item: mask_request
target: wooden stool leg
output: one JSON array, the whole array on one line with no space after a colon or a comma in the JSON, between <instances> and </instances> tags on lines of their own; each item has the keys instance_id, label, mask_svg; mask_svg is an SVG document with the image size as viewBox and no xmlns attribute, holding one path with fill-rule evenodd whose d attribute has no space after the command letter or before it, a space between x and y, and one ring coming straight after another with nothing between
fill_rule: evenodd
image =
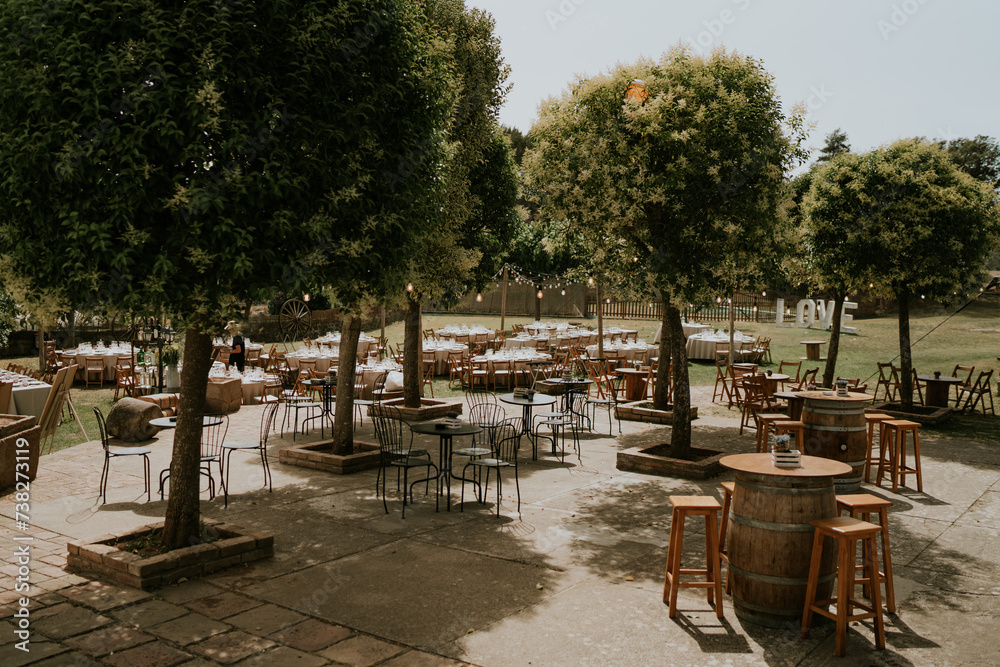
<instances>
[{"instance_id":1,"label":"wooden stool leg","mask_svg":"<svg viewBox=\"0 0 1000 667\"><path fill-rule=\"evenodd\" d=\"M723 601L721 583L721 564L719 554L717 521L715 512L710 512L706 518L706 529L707 577L709 581L714 583L713 587L708 588L708 602L712 605L714 596L717 617L723 618Z\"/></svg>"},{"instance_id":2,"label":"wooden stool leg","mask_svg":"<svg viewBox=\"0 0 1000 667\"><path fill-rule=\"evenodd\" d=\"M670 544L668 548L668 560L664 596L664 602L669 602L668 617L673 618L676 614L676 607L679 588L681 556L683 542L684 514L675 507L672 518Z\"/></svg>"},{"instance_id":3,"label":"wooden stool leg","mask_svg":"<svg viewBox=\"0 0 1000 667\"><path fill-rule=\"evenodd\" d=\"M870 482L870 474L872 455L874 440L874 434L876 422L873 421L868 423L867 444L867 450L864 471L864 482Z\"/></svg>"},{"instance_id":4,"label":"wooden stool leg","mask_svg":"<svg viewBox=\"0 0 1000 667\"><path fill-rule=\"evenodd\" d=\"M878 470L876 474L875 486L881 486L881 482L884 474L887 470L888 463L886 460L887 456L891 459L891 453L894 429L889 428L885 431L880 433L879 456Z\"/></svg>"},{"instance_id":5,"label":"wooden stool leg","mask_svg":"<svg viewBox=\"0 0 1000 667\"><path fill-rule=\"evenodd\" d=\"M917 488L918 492L922 492L922 471L920 459L919 442L919 436L918 429L914 428L912 432L913 436L913 448L914 466L916 471L917 481Z\"/></svg>"},{"instance_id":6,"label":"wooden stool leg","mask_svg":"<svg viewBox=\"0 0 1000 667\"><path fill-rule=\"evenodd\" d=\"M719 539L719 550L720 554L726 550L729 515L732 499L732 493L724 486L724 499L720 524ZM727 572L725 590L727 594L731 592L731 580L729 568L727 566ZM721 575L721 556L720 558L720 577Z\"/></svg>"},{"instance_id":7,"label":"wooden stool leg","mask_svg":"<svg viewBox=\"0 0 1000 667\"><path fill-rule=\"evenodd\" d=\"M886 608L889 613L895 613L895 600L889 537L888 532L887 511L885 507L881 507L879 511L881 530L880 536L882 543L882 557L885 580L886 592Z\"/></svg>"},{"instance_id":8,"label":"wooden stool leg","mask_svg":"<svg viewBox=\"0 0 1000 667\"><path fill-rule=\"evenodd\" d=\"M854 560L856 552L856 540L838 540L838 562L837 583L835 656L844 657L846 649L847 618L850 614L854 575Z\"/></svg>"},{"instance_id":9,"label":"wooden stool leg","mask_svg":"<svg viewBox=\"0 0 1000 667\"><path fill-rule=\"evenodd\" d=\"M812 606L815 601L818 583L818 579L822 556L823 536L819 530L816 530L814 535L813 546L806 592L804 610L802 619L801 638L807 638L811 627L812 613L813 615Z\"/></svg>"},{"instance_id":10,"label":"wooden stool leg","mask_svg":"<svg viewBox=\"0 0 1000 667\"><path fill-rule=\"evenodd\" d=\"M876 649L885 649L885 636L884 621L882 613L881 596L881 589L879 573L879 564L877 556L876 537L874 533L869 537L864 539L865 542L870 542L869 551L873 556L866 566L869 568L868 576L871 582L872 594L871 601L874 614L875 636Z\"/></svg>"}]
</instances>

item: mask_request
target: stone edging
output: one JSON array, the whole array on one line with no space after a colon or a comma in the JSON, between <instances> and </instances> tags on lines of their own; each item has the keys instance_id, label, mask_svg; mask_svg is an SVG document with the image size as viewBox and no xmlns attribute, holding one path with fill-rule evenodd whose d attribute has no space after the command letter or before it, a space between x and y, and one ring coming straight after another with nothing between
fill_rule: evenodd
<instances>
[{"instance_id":1,"label":"stone edging","mask_svg":"<svg viewBox=\"0 0 1000 667\"><path fill-rule=\"evenodd\" d=\"M657 410L638 406L642 404L649 403L651 401L644 400L628 403L618 404L616 407L616 413L619 419L623 420L659 424L672 424L673 412ZM698 406L691 406L691 419L697 418L698 414Z\"/></svg>"},{"instance_id":2,"label":"stone edging","mask_svg":"<svg viewBox=\"0 0 1000 667\"><path fill-rule=\"evenodd\" d=\"M162 521L122 535L104 535L89 541L72 541L67 544L68 552L66 570L70 572L94 572L123 585L148 590L176 582L183 578L195 577L235 565L273 557L273 534L247 530L206 517L204 521L209 531L214 531L220 539L210 543L202 543L146 558L114 548L113 544L124 538L141 537L156 529L164 527Z\"/></svg>"},{"instance_id":3,"label":"stone edging","mask_svg":"<svg viewBox=\"0 0 1000 667\"><path fill-rule=\"evenodd\" d=\"M616 469L624 471L691 479L705 479L722 474L724 470L719 460L728 453L715 450L701 450L717 452L715 454L697 461L690 461L647 453L653 447L644 446L624 450L617 453Z\"/></svg>"},{"instance_id":4,"label":"stone edging","mask_svg":"<svg viewBox=\"0 0 1000 667\"><path fill-rule=\"evenodd\" d=\"M355 453L346 456L334 454L328 451L316 451L330 446L331 441L322 441L314 443L298 445L279 450L279 463L324 471L336 474L350 474L378 467L380 462L380 450L377 444L355 441Z\"/></svg>"}]
</instances>

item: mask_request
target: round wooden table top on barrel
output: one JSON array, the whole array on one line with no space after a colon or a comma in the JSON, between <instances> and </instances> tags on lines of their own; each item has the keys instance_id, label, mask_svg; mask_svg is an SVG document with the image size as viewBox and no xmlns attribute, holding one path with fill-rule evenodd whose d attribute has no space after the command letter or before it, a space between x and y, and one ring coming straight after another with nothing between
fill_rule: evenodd
<instances>
[{"instance_id":1,"label":"round wooden table top on barrel","mask_svg":"<svg viewBox=\"0 0 1000 667\"><path fill-rule=\"evenodd\" d=\"M802 466L798 468L778 468L771 463L771 454L750 453L728 455L720 460L720 464L735 471L756 474L789 477L832 477L850 472L851 468L847 464L827 458L803 455L801 459Z\"/></svg>"},{"instance_id":2,"label":"round wooden table top on barrel","mask_svg":"<svg viewBox=\"0 0 1000 667\"><path fill-rule=\"evenodd\" d=\"M850 402L861 402L873 400L873 397L865 393L853 392L848 392L848 396L841 396L837 395L836 391L828 390L814 390L808 391L797 392L799 396L804 399L811 399L827 401Z\"/></svg>"},{"instance_id":3,"label":"round wooden table top on barrel","mask_svg":"<svg viewBox=\"0 0 1000 667\"><path fill-rule=\"evenodd\" d=\"M726 456L719 461L722 465L736 472L726 543L734 610L740 619L764 626L782 628L795 627L803 613L814 531L810 521L835 517L837 510L833 480L835 476L852 470L847 464L825 458L802 455L800 468L776 468L767 453L748 453ZM821 600L831 595L836 568L835 550L827 548L822 556L817 590Z\"/></svg>"}]
</instances>

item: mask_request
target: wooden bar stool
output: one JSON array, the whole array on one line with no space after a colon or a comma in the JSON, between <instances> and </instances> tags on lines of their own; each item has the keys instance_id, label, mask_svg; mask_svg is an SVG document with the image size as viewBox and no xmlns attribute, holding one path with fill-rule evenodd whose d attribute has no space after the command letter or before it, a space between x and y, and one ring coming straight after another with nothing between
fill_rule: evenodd
<instances>
[{"instance_id":1,"label":"wooden bar stool","mask_svg":"<svg viewBox=\"0 0 1000 667\"><path fill-rule=\"evenodd\" d=\"M730 510L735 487L735 482L721 482L724 492L724 501L723 501L718 544L720 558L720 562L724 562L727 564L726 589L727 594L731 592L731 581L728 566L729 565L728 552L726 545Z\"/></svg>"},{"instance_id":2,"label":"wooden bar stool","mask_svg":"<svg viewBox=\"0 0 1000 667\"><path fill-rule=\"evenodd\" d=\"M885 649L885 635L881 601L881 592L877 562L873 559L865 560L863 573L869 578L872 590L871 607L852 597L855 584L855 561L858 541L863 540L868 543L869 553L875 555L876 543L875 537L882 529L877 525L850 517L837 517L812 521L815 530L801 631L802 638L808 638L813 612L836 621L835 653L839 658L845 655L847 629L850 622L874 618L876 648ZM838 546L838 557L836 598L816 601L818 581L825 537L836 539ZM862 609L864 613L851 614L853 606ZM836 604L836 612L827 611L826 606Z\"/></svg>"},{"instance_id":3,"label":"wooden bar stool","mask_svg":"<svg viewBox=\"0 0 1000 667\"><path fill-rule=\"evenodd\" d=\"M789 421L788 416L784 414L772 413L760 413L755 416L757 423L756 453L767 452L770 430L772 426L776 426L779 423Z\"/></svg>"},{"instance_id":4,"label":"wooden bar stool","mask_svg":"<svg viewBox=\"0 0 1000 667\"><path fill-rule=\"evenodd\" d=\"M795 437L795 449L801 452L804 450L804 435L806 426L804 422L800 421L786 420L775 424L775 431L777 436L786 433L794 433Z\"/></svg>"},{"instance_id":5,"label":"wooden bar stool","mask_svg":"<svg viewBox=\"0 0 1000 667\"><path fill-rule=\"evenodd\" d=\"M876 485L880 486L883 474L888 473L891 478L893 493L897 492L900 485L905 486L905 476L909 474L915 474L917 478L917 490L922 493L922 476L920 458L918 429L920 424L916 422L905 420L889 420L880 422L885 429L884 435L886 437L889 461L885 461L884 450L880 456ZM907 467L906 462L906 433L912 434L913 444L913 467Z\"/></svg>"},{"instance_id":6,"label":"wooden bar stool","mask_svg":"<svg viewBox=\"0 0 1000 667\"><path fill-rule=\"evenodd\" d=\"M673 507L666 568L663 601L669 602L668 617L674 617L676 613L678 591L680 587L706 588L708 604L712 605L714 597L717 617L723 617L723 609L718 538L717 514L721 508L717 500L711 496L669 496ZM706 569L681 569L681 558L683 547L683 535L685 519L689 516L705 516ZM681 575L705 575L706 581L680 582Z\"/></svg>"},{"instance_id":7,"label":"wooden bar stool","mask_svg":"<svg viewBox=\"0 0 1000 667\"><path fill-rule=\"evenodd\" d=\"M875 512L879 518L878 522L881 528L882 564L882 571L878 574L885 585L886 610L890 613L895 613L895 601L887 516L887 509L892 505L890 501L871 494L848 494L836 496L837 508L842 514L845 510L851 517L870 522L870 515ZM871 598L870 585L866 576L855 580L865 584L864 590L867 597ZM864 553L863 543L863 562L875 557Z\"/></svg>"},{"instance_id":8,"label":"wooden bar stool","mask_svg":"<svg viewBox=\"0 0 1000 667\"><path fill-rule=\"evenodd\" d=\"M870 472L872 464L878 465L883 453L885 444L884 439L884 429L881 425L883 422L892 420L892 416L882 413L867 413L864 415L867 426L867 453L864 471L864 482L870 482ZM877 456L873 456L873 450L875 427L879 425L879 451Z\"/></svg>"}]
</instances>

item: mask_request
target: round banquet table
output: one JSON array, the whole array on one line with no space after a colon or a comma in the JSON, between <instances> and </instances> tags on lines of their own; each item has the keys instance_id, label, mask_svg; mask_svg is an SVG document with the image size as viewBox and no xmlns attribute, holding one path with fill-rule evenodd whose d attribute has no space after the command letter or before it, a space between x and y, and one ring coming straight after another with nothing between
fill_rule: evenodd
<instances>
[{"instance_id":1,"label":"round banquet table","mask_svg":"<svg viewBox=\"0 0 1000 667\"><path fill-rule=\"evenodd\" d=\"M607 355L611 353L622 356L629 361L638 361L644 364L649 364L649 358L659 348L651 345L643 345L631 343L625 345L605 343L604 348L604 354ZM589 357L594 358L598 356L599 346L595 344L589 345L586 349Z\"/></svg>"},{"instance_id":2,"label":"round banquet table","mask_svg":"<svg viewBox=\"0 0 1000 667\"><path fill-rule=\"evenodd\" d=\"M834 517L838 515L833 477L851 471L846 464L819 457L802 456L800 468L785 469L772 466L770 453L757 454L750 453L725 456L720 461L721 465L735 471L735 485L726 541L734 610L741 620L776 628L797 627L803 611L811 557L814 531L810 521ZM835 551L830 543L824 548L816 599L830 598L836 570Z\"/></svg>"},{"instance_id":3,"label":"round banquet table","mask_svg":"<svg viewBox=\"0 0 1000 667\"><path fill-rule=\"evenodd\" d=\"M687 355L688 359L697 359L714 360L716 357L716 343L724 343L728 346L729 339L728 335L723 337L707 336L704 334L694 334L689 337L686 346ZM734 345L739 345L744 342L751 343L755 340L752 337L744 336L734 338Z\"/></svg>"},{"instance_id":4,"label":"round banquet table","mask_svg":"<svg viewBox=\"0 0 1000 667\"><path fill-rule=\"evenodd\" d=\"M93 351L89 353L81 353L76 350L65 350L60 354L61 358L66 365L77 364L79 367L77 371L77 380L84 381L86 370L86 359L89 357L101 357L104 364L104 380L114 382L116 379L116 372L115 368L121 358L128 362L132 359L132 355L128 350L118 353L112 353L106 350L102 351Z\"/></svg>"}]
</instances>

